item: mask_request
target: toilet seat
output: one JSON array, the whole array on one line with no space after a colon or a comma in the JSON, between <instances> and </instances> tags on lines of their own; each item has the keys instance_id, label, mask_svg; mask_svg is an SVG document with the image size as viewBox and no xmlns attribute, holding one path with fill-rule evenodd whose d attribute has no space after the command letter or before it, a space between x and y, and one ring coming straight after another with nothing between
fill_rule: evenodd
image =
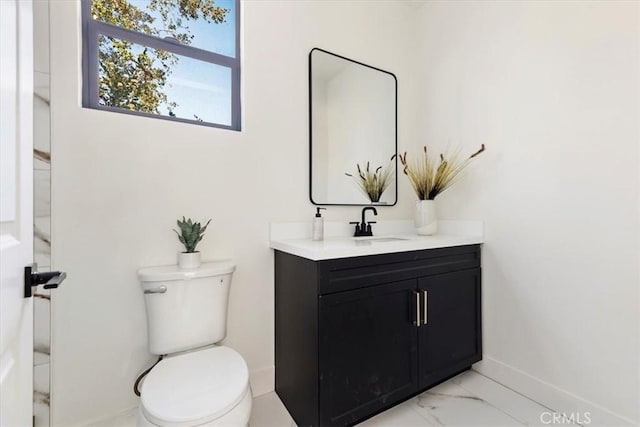
<instances>
[{"instance_id":1,"label":"toilet seat","mask_svg":"<svg viewBox=\"0 0 640 427\"><path fill-rule=\"evenodd\" d=\"M141 409L144 417L155 425L178 427L205 424L223 416L242 401L249 389L249 375L246 363L236 351L224 346L218 346L166 358L159 362L146 377L141 388Z\"/></svg>"}]
</instances>

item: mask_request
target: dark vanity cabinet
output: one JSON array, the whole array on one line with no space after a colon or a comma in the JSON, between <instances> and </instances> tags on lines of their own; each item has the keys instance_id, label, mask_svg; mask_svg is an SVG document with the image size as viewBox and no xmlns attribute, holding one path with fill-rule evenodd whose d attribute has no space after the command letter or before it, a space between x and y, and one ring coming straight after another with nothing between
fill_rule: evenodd
<instances>
[{"instance_id":1,"label":"dark vanity cabinet","mask_svg":"<svg viewBox=\"0 0 640 427\"><path fill-rule=\"evenodd\" d=\"M410 296L415 289L415 279L320 296L319 301L319 382L320 425L347 425L378 411L388 402L398 402L418 389L417 359L418 355L418 339L415 326L409 321L412 317Z\"/></svg>"},{"instance_id":2,"label":"dark vanity cabinet","mask_svg":"<svg viewBox=\"0 0 640 427\"><path fill-rule=\"evenodd\" d=\"M471 364L481 360L481 316L480 305L481 280L480 267L457 271L419 278L418 287L422 296L426 295L426 323L418 328L418 336L420 360L418 385L421 390L436 384L456 373L469 368Z\"/></svg>"},{"instance_id":3,"label":"dark vanity cabinet","mask_svg":"<svg viewBox=\"0 0 640 427\"><path fill-rule=\"evenodd\" d=\"M299 426L337 426L352 425L396 404L466 369L481 359L480 245L464 246L358 257L314 261L275 250L275 338L276 391Z\"/></svg>"}]
</instances>

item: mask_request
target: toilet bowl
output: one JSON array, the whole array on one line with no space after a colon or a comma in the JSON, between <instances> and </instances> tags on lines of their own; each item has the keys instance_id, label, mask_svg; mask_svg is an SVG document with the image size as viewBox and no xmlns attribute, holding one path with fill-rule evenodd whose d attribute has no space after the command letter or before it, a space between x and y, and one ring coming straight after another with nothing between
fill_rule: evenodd
<instances>
[{"instance_id":1,"label":"toilet bowl","mask_svg":"<svg viewBox=\"0 0 640 427\"><path fill-rule=\"evenodd\" d=\"M182 270L175 266L145 268L138 271L144 293L149 333L149 347L152 353L166 355L145 377L140 388L140 404L137 419L137 426L177 427L208 426L242 427L248 424L252 403L248 368L242 356L231 348L215 344L222 340L226 334L226 313L231 276L236 266L229 262L203 264L199 269Z\"/></svg>"},{"instance_id":2,"label":"toilet bowl","mask_svg":"<svg viewBox=\"0 0 640 427\"><path fill-rule=\"evenodd\" d=\"M167 357L157 364L144 380L141 389L141 402L138 418L138 426L165 426L169 427L198 426L247 426L251 408L251 394L247 365L238 353L228 347L216 346L207 349L194 351L184 354Z\"/></svg>"}]
</instances>

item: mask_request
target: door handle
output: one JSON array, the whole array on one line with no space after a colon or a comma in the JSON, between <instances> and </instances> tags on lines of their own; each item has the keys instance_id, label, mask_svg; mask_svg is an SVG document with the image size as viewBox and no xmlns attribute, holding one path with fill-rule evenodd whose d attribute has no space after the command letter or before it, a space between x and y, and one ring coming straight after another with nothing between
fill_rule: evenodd
<instances>
[{"instance_id":1,"label":"door handle","mask_svg":"<svg viewBox=\"0 0 640 427\"><path fill-rule=\"evenodd\" d=\"M43 284L45 289L55 289L65 280L67 276L65 272L56 271L42 272L33 272L34 269L37 269L37 264L33 264L25 267L24 276L24 297L28 298L32 296L32 288Z\"/></svg>"},{"instance_id":2,"label":"door handle","mask_svg":"<svg viewBox=\"0 0 640 427\"><path fill-rule=\"evenodd\" d=\"M420 322L420 294L417 290L412 293L414 294L416 307L415 316L413 324L417 327L420 327L421 323Z\"/></svg>"},{"instance_id":3,"label":"door handle","mask_svg":"<svg viewBox=\"0 0 640 427\"><path fill-rule=\"evenodd\" d=\"M427 325L428 321L428 293L427 289L422 291L423 295L423 317L424 315L423 321L423 325Z\"/></svg>"}]
</instances>

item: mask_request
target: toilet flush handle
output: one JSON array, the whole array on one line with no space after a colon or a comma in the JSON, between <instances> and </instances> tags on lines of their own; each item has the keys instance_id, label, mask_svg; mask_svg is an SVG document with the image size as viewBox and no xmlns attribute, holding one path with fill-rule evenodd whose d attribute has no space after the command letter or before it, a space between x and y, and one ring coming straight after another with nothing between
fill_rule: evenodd
<instances>
[{"instance_id":1,"label":"toilet flush handle","mask_svg":"<svg viewBox=\"0 0 640 427\"><path fill-rule=\"evenodd\" d=\"M166 286L159 286L161 287L150 289L146 289L144 290L144 294L151 294L166 293L167 289Z\"/></svg>"}]
</instances>

